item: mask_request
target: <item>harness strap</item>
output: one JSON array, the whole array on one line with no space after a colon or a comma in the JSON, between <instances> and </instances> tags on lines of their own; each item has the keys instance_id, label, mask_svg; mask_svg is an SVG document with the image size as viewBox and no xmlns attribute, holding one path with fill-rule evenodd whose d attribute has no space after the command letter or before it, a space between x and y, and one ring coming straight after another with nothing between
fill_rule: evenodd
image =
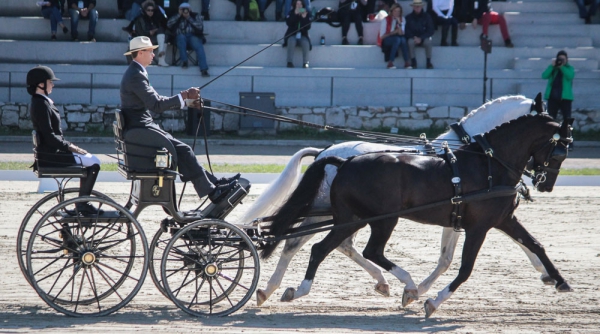
<instances>
[{"instance_id":1,"label":"harness strap","mask_svg":"<svg viewBox=\"0 0 600 334\"><path fill-rule=\"evenodd\" d=\"M466 132L462 125L458 122L449 125L451 129L455 131L461 141L465 144L470 144L471 140L471 136Z\"/></svg>"},{"instance_id":2,"label":"harness strap","mask_svg":"<svg viewBox=\"0 0 600 334\"><path fill-rule=\"evenodd\" d=\"M458 169L456 156L453 154L452 150L448 147L447 142L444 142L443 146L445 153L445 157L452 170L453 174L451 181L454 187L454 198L460 198L462 195L462 185L461 180ZM455 231L459 231L462 227L461 223L462 219L461 210L461 202L459 201L453 204L454 209L451 215L451 220L453 227Z\"/></svg>"},{"instance_id":3,"label":"harness strap","mask_svg":"<svg viewBox=\"0 0 600 334\"><path fill-rule=\"evenodd\" d=\"M491 158L494 157L494 152L486 138L485 138L483 134L478 134L474 136L473 137L473 138L479 145L483 150L487 158L488 162L488 189L492 189L493 185L492 169L491 168L492 164L491 163Z\"/></svg>"}]
</instances>

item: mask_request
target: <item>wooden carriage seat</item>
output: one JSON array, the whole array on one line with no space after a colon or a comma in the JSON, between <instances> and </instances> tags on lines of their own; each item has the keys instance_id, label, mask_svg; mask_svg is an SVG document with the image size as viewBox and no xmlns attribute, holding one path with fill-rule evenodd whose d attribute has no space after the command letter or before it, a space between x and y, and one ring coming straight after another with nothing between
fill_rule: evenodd
<instances>
[{"instance_id":1,"label":"wooden carriage seat","mask_svg":"<svg viewBox=\"0 0 600 334\"><path fill-rule=\"evenodd\" d=\"M34 156L35 161L34 164L34 172L38 178L79 178L87 176L87 171L85 167L81 165L53 166L44 166L44 161L39 160L37 149L41 141L40 135L34 130L32 132L32 137ZM52 153L44 153L44 155L48 157L52 156ZM57 156L60 154L56 154Z\"/></svg>"},{"instance_id":2,"label":"wooden carriage seat","mask_svg":"<svg viewBox=\"0 0 600 334\"><path fill-rule=\"evenodd\" d=\"M123 155L119 162L119 170L125 172L127 179L145 178L149 176L156 177L158 172L164 172L165 170L156 168L155 159L158 150L166 149L171 155L171 163L169 170L176 171L177 161L177 155L174 147L172 143L157 130L145 128L134 128L125 130L124 116L120 110L116 110L115 115L116 119L113 126L117 151Z\"/></svg>"}]
</instances>

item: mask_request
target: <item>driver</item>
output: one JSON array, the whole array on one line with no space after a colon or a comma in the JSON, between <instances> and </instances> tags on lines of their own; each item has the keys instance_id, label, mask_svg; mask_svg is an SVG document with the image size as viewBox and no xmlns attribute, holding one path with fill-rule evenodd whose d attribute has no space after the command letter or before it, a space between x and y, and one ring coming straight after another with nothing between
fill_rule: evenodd
<instances>
[{"instance_id":1,"label":"driver","mask_svg":"<svg viewBox=\"0 0 600 334\"><path fill-rule=\"evenodd\" d=\"M190 146L176 139L161 129L154 121L150 112L161 113L167 110L182 108L186 105L185 100L194 100L191 106L199 109L203 108L199 89L194 87L187 89L172 97L160 96L150 84L146 67L152 62L154 55L153 50L157 48L147 36L137 36L130 41L129 50L123 55L131 55L133 60L124 74L121 83L120 92L121 106L125 121L125 128L151 128L165 136L174 145L177 155L177 166L183 182L191 181L199 197L207 196L214 203L221 201L235 186L240 175L238 174L230 178L217 179L214 175L206 171L200 164Z\"/></svg>"}]
</instances>

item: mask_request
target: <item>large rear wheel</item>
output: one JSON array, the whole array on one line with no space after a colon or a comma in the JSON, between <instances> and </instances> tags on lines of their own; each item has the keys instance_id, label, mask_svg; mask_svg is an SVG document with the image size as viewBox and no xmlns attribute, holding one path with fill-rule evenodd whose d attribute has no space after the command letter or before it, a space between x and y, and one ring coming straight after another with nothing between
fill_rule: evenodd
<instances>
[{"instance_id":1,"label":"large rear wheel","mask_svg":"<svg viewBox=\"0 0 600 334\"><path fill-rule=\"evenodd\" d=\"M219 220L206 219L190 224L178 231L169 242L164 251L161 264L162 283L169 298L181 309L187 313L196 316L223 316L233 313L244 305L252 296L258 283L260 271L259 258L256 249L248 235L232 224Z\"/></svg>"}]
</instances>

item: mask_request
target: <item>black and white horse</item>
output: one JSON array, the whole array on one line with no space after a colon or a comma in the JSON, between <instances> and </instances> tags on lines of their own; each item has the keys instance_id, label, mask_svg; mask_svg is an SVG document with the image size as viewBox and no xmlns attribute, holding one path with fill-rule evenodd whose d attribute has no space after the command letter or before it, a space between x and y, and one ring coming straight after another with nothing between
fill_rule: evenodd
<instances>
[{"instance_id":1,"label":"black and white horse","mask_svg":"<svg viewBox=\"0 0 600 334\"><path fill-rule=\"evenodd\" d=\"M331 230L322 241L313 245L305 278L297 289L288 288L281 300L289 301L308 294L319 265L328 254L360 229L368 224L371 229L371 236L363 252L363 256L392 274L405 284L405 291L411 299L419 299L418 289L408 273L384 257L384 249L398 220L398 212L404 218L426 224L452 227L451 216L460 206L461 226L465 232L461 266L457 277L434 298L425 302L426 317L430 316L470 275L480 248L490 228L501 230L539 258L548 274L556 283L556 289L560 292L573 291L547 256L542 246L525 229L514 215L516 207L516 192L505 193L517 186L528 161L532 158L536 175L543 175L535 185L538 191L548 192L552 190L562 163L567 155L566 147L571 141L570 119L561 126L546 114L526 115L502 125L485 134L489 148L475 143L464 146L454 152L456 159L413 154L385 153L366 154L347 160L335 156L321 159L310 166L297 188L274 217L270 232L276 237L284 235L289 227L311 210L325 174L325 165L332 164L339 168L331 187L331 207L335 229ZM263 257L270 256L278 243L274 242L263 248ZM460 182L462 197L456 197L457 174L463 177ZM356 221L370 218L368 222ZM416 211L405 211L416 207Z\"/></svg>"},{"instance_id":2,"label":"black and white horse","mask_svg":"<svg viewBox=\"0 0 600 334\"><path fill-rule=\"evenodd\" d=\"M273 215L281 206L295 188L301 177L301 162L304 157L311 156L317 156L317 160L330 156L336 156L345 158L370 152L379 152L387 150L399 150L398 146L356 141L333 145L324 150L315 148L305 148L297 152L291 159L282 173L257 199L238 221L243 223L250 221L255 218ZM474 110L461 119L460 123L468 134L472 135L485 132L503 123L534 111L541 113L543 109L540 95L536 100L528 99L523 96L506 96L491 101ZM264 289L257 289L257 305L262 305L280 285L289 264L294 256L313 235L309 235L287 240L278 262L276 269ZM442 234L439 260L436 268L418 287L419 296L427 292L433 284L450 266L459 236L452 228L444 228ZM343 241L337 249L365 269L376 281L375 290L385 296L390 294L389 285L380 268L365 259L355 248L353 242L354 236ZM337 169L332 166L327 166L325 180L321 185L313 207L330 208L330 203L329 195L331 182L336 175ZM554 284L554 280L550 279L543 265L535 255L519 244L526 253L536 270L541 273L541 279L548 284ZM438 144L445 140L459 142L459 136L451 130L434 139L432 144ZM332 216L308 217L303 221L302 225L308 225L329 219ZM412 299L407 297L402 299L405 307Z\"/></svg>"}]
</instances>

